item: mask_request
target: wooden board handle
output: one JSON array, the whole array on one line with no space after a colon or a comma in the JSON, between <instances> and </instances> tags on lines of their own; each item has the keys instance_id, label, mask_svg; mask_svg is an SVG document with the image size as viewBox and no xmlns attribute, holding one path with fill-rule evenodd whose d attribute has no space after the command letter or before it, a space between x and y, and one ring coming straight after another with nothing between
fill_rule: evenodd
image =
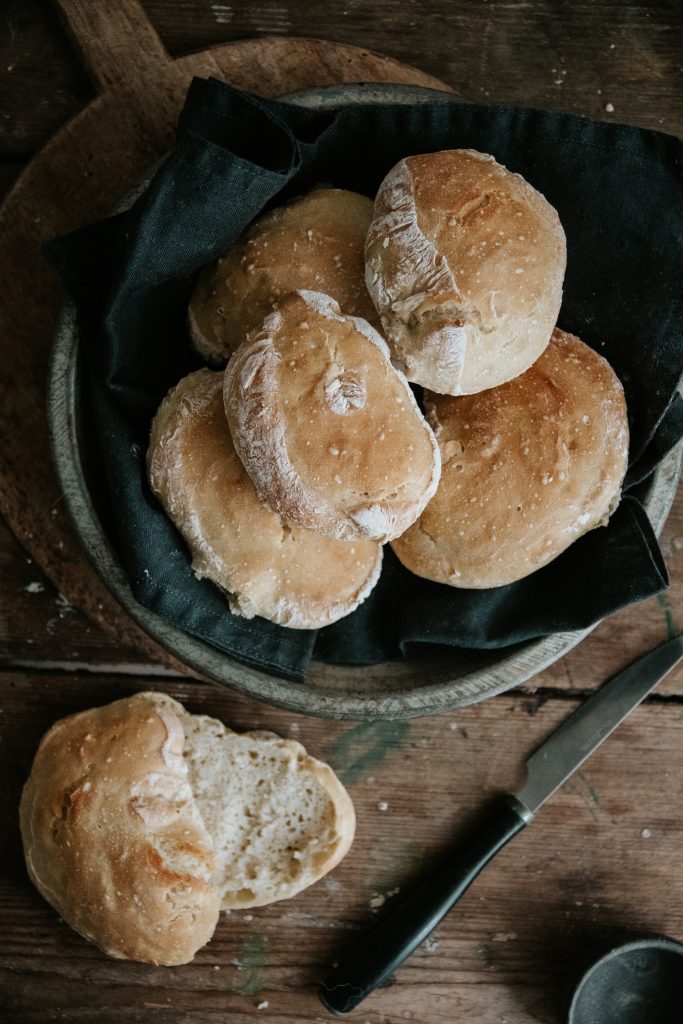
<instances>
[{"instance_id":1,"label":"wooden board handle","mask_svg":"<svg viewBox=\"0 0 683 1024\"><path fill-rule=\"evenodd\" d=\"M165 64L169 61L169 55L138 0L53 0L90 78L98 89L104 91L113 86L126 86L135 92L135 84L147 75L153 67Z\"/></svg>"}]
</instances>

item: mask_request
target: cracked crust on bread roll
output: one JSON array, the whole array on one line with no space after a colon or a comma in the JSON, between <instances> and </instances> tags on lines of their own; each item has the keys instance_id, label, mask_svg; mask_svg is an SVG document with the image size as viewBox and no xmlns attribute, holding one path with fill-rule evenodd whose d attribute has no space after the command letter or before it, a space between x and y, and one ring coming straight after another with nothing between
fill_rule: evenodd
<instances>
[{"instance_id":1,"label":"cracked crust on bread roll","mask_svg":"<svg viewBox=\"0 0 683 1024\"><path fill-rule=\"evenodd\" d=\"M436 490L440 471L439 449L404 376L392 366L385 342L365 320L341 314L337 303L327 295L301 290L286 297L235 353L225 370L225 407L235 447L262 500L291 524L340 539L364 538L382 542L400 535L418 516Z\"/></svg>"},{"instance_id":2,"label":"cracked crust on bread roll","mask_svg":"<svg viewBox=\"0 0 683 1024\"><path fill-rule=\"evenodd\" d=\"M251 330L260 324L279 298L299 288L321 291L335 298L344 312L365 318L379 328L379 321L365 284L364 244L373 211L373 201L356 192L322 187L259 217L224 256L201 271L187 312L193 345L201 355L215 365L223 364Z\"/></svg>"},{"instance_id":3,"label":"cracked crust on bread roll","mask_svg":"<svg viewBox=\"0 0 683 1024\"><path fill-rule=\"evenodd\" d=\"M213 718L191 714L165 694L148 692L76 714L55 723L42 739L21 797L20 820L27 869L38 890L68 924L111 956L162 965L186 964L213 934L221 909L258 906L291 897L323 876L341 860L352 843L355 825L354 805L329 766L310 757L299 743L264 732L235 733Z\"/></svg>"},{"instance_id":4,"label":"cracked crust on bread roll","mask_svg":"<svg viewBox=\"0 0 683 1024\"><path fill-rule=\"evenodd\" d=\"M471 150L451 150L402 159L388 174L379 188L366 244L366 280L396 362L409 379L439 394L460 395L481 392L520 375L533 364L547 345L559 313L566 260L566 238L555 209L526 180L497 163L492 156Z\"/></svg>"},{"instance_id":5,"label":"cracked crust on bread roll","mask_svg":"<svg viewBox=\"0 0 683 1024\"><path fill-rule=\"evenodd\" d=\"M41 741L21 797L20 818L26 865L35 887L71 927L111 956L165 965L186 963L211 938L218 920L221 896L211 877L218 868L210 838L193 799L182 754L184 733L177 716L164 706L133 698L71 716L55 723Z\"/></svg>"},{"instance_id":6,"label":"cracked crust on bread roll","mask_svg":"<svg viewBox=\"0 0 683 1024\"><path fill-rule=\"evenodd\" d=\"M459 588L486 589L520 580L550 562L587 531L605 524L618 504L628 456L628 420L622 384L606 360L574 336L556 329L544 354L524 375L475 397L455 397L425 394L425 406L441 450L443 470L439 489L418 522L391 546L404 566L417 575Z\"/></svg>"},{"instance_id":7,"label":"cracked crust on bread roll","mask_svg":"<svg viewBox=\"0 0 683 1024\"><path fill-rule=\"evenodd\" d=\"M230 436L223 403L223 372L201 369L183 379L163 400L152 426L147 462L151 487L190 549L193 569L198 578L207 577L225 591L231 611L248 619L257 615L283 626L301 629L320 628L350 613L366 598L378 580L383 553L379 544L366 540L349 543L291 527L260 503L250 478L237 455Z\"/></svg>"}]
</instances>

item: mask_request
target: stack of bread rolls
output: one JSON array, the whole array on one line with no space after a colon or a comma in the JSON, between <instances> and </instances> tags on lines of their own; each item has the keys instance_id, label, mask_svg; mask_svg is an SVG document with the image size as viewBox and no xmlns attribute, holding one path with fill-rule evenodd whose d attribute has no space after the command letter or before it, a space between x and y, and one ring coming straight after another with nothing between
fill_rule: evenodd
<instances>
[{"instance_id":1,"label":"stack of bread rolls","mask_svg":"<svg viewBox=\"0 0 683 1024\"><path fill-rule=\"evenodd\" d=\"M192 551L194 571L223 588L233 612L297 628L321 627L349 613L370 593L380 574L383 544L389 542L403 565L418 575L454 587L480 589L510 584L547 564L590 528L606 523L618 503L627 463L628 429L623 388L608 362L580 340L556 328L566 262L566 239L556 211L538 191L489 155L469 150L453 150L404 158L385 176L374 202L353 192L322 187L260 217L224 257L202 270L188 312L194 348L213 366L185 377L164 400L153 423L148 459L150 484Z\"/></svg>"}]
</instances>

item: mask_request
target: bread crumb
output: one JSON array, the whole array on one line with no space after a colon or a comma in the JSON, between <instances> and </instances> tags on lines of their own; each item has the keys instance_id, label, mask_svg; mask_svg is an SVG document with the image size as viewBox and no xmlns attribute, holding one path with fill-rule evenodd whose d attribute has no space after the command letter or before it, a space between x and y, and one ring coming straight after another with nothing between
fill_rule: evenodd
<instances>
[{"instance_id":1,"label":"bread crumb","mask_svg":"<svg viewBox=\"0 0 683 1024\"><path fill-rule=\"evenodd\" d=\"M377 807L380 812L385 812L389 810L389 805L387 801L383 800L377 803Z\"/></svg>"},{"instance_id":2,"label":"bread crumb","mask_svg":"<svg viewBox=\"0 0 683 1024\"><path fill-rule=\"evenodd\" d=\"M604 109L606 112L611 113L615 111L614 105L610 102L609 102L605 104Z\"/></svg>"},{"instance_id":3,"label":"bread crumb","mask_svg":"<svg viewBox=\"0 0 683 1024\"><path fill-rule=\"evenodd\" d=\"M648 828L644 828L641 832L641 837L645 839L647 839L651 838L652 834L651 830Z\"/></svg>"},{"instance_id":4,"label":"bread crumb","mask_svg":"<svg viewBox=\"0 0 683 1024\"><path fill-rule=\"evenodd\" d=\"M268 1008L270 1003L266 1000L264 1000L257 1004L256 1009L259 1010L264 1010Z\"/></svg>"}]
</instances>

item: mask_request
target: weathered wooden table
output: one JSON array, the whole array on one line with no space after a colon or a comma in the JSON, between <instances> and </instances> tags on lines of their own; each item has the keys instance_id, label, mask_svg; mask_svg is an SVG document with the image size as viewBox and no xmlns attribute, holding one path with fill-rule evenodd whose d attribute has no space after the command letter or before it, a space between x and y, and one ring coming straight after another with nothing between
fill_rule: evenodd
<instances>
[{"instance_id":1,"label":"weathered wooden table","mask_svg":"<svg viewBox=\"0 0 683 1024\"><path fill-rule=\"evenodd\" d=\"M7 529L0 523L0 919L0 1020L7 1022L210 1024L260 1019L286 1023L327 1019L315 995L316 982L371 920L389 893L405 884L435 852L460 833L490 793L517 784L525 754L591 690L637 655L683 628L683 500L678 499L661 540L673 583L668 593L618 614L529 687L452 715L401 723L334 724L281 713L176 675L106 634L60 596ZM350 856L332 876L290 903L223 917L213 942L187 968L157 969L109 960L69 930L33 890L24 872L16 816L19 793L41 732L57 717L144 688L162 688L195 709L215 714L237 728L265 727L299 738L313 754L330 760L350 788L358 811L358 836ZM638 933L664 933L683 940L683 819L683 672L679 671L622 728L479 879L447 921L388 985L359 1008L353 1020L529 1024L563 1020L563 999L572 969L591 951ZM232 3L149 0L143 6L172 55L226 41L266 35L309 35L368 47L409 62L444 80L468 98L543 106L680 133L683 126L680 55L682 12L677 3L531 3L369 0ZM6 190L47 138L93 96L53 11L42 0L4 0L0 10L0 187Z\"/></svg>"}]
</instances>

